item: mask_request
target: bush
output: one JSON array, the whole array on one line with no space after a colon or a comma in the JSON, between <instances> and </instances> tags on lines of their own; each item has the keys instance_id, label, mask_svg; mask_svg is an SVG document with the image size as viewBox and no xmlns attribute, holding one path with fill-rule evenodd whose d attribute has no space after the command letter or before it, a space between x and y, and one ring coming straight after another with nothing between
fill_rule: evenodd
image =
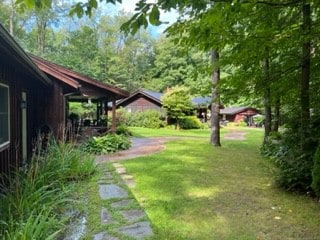
<instances>
[{"instance_id":1,"label":"bush","mask_svg":"<svg viewBox=\"0 0 320 240\"><path fill-rule=\"evenodd\" d=\"M232 127L247 127L247 123L243 122L245 121L241 121L239 122L229 122L228 121L227 126Z\"/></svg>"},{"instance_id":2,"label":"bush","mask_svg":"<svg viewBox=\"0 0 320 240\"><path fill-rule=\"evenodd\" d=\"M314 147L315 141L311 138L305 139L305 145L309 147L303 152L301 147L298 142L300 132L295 129L287 129L281 137L277 134L272 134L264 145L261 149L262 154L269 157L273 160L279 171L275 177L276 178L276 182L279 186L288 190L305 191L310 190L312 179L312 174L311 172L313 160L312 160L314 153Z\"/></svg>"},{"instance_id":3,"label":"bush","mask_svg":"<svg viewBox=\"0 0 320 240\"><path fill-rule=\"evenodd\" d=\"M313 164L312 177L312 184L311 186L314 191L319 198L320 196L320 146L318 146L318 147L315 154L313 158L314 166Z\"/></svg>"},{"instance_id":4,"label":"bush","mask_svg":"<svg viewBox=\"0 0 320 240\"><path fill-rule=\"evenodd\" d=\"M131 145L131 143L128 137L124 135L111 134L107 134L107 135L100 137L94 137L81 145L81 149L86 152L96 154L102 154L119 151L120 150L124 150L128 149Z\"/></svg>"},{"instance_id":5,"label":"bush","mask_svg":"<svg viewBox=\"0 0 320 240\"><path fill-rule=\"evenodd\" d=\"M163 120L161 120L162 116L162 115L159 111L153 110L148 110L139 112L132 113L128 113L127 116L127 122L128 126L137 127L154 128L156 129L164 126L165 124Z\"/></svg>"},{"instance_id":6,"label":"bush","mask_svg":"<svg viewBox=\"0 0 320 240\"><path fill-rule=\"evenodd\" d=\"M119 135L132 136L132 133L129 129L129 128L123 125L121 125L117 127L116 130L116 134Z\"/></svg>"},{"instance_id":7,"label":"bush","mask_svg":"<svg viewBox=\"0 0 320 240\"><path fill-rule=\"evenodd\" d=\"M187 116L180 119L179 120L179 127L182 129L201 129L203 126L200 120L195 116Z\"/></svg>"}]
</instances>

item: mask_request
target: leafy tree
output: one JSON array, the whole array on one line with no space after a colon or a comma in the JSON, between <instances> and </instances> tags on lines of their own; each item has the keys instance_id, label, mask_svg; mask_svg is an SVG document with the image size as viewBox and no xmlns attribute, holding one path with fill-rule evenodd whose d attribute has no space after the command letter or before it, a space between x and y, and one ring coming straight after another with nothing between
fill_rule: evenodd
<instances>
[{"instance_id":1,"label":"leafy tree","mask_svg":"<svg viewBox=\"0 0 320 240\"><path fill-rule=\"evenodd\" d=\"M163 36L155 43L154 58L154 66L151 67L150 71L152 71L152 76L147 88L149 88L162 92L168 87L179 85L184 85L188 87L192 95L200 95L207 96L210 92L210 80L207 73L209 65L208 55L194 48L187 49L181 46L177 46L174 42L174 39Z\"/></svg>"},{"instance_id":2,"label":"leafy tree","mask_svg":"<svg viewBox=\"0 0 320 240\"><path fill-rule=\"evenodd\" d=\"M162 105L166 112L169 119L173 119L175 123L175 127L176 129L179 127L179 123L180 119L187 115L189 115L192 110L192 106L191 97L189 93L189 89L185 88L187 87L176 86L171 89L166 93L163 95L162 100Z\"/></svg>"}]
</instances>

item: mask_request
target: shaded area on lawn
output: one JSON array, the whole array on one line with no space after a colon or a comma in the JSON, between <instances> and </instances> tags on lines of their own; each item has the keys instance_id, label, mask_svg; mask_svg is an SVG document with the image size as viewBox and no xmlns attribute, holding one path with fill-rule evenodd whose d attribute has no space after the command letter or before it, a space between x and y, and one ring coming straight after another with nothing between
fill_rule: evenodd
<instances>
[{"instance_id":1,"label":"shaded area on lawn","mask_svg":"<svg viewBox=\"0 0 320 240\"><path fill-rule=\"evenodd\" d=\"M262 131L250 130L246 136L248 140L242 141L225 141L222 148L213 148L204 140L183 140L167 143L165 151L151 156L143 157L123 162L129 173L133 175L136 182L136 188L132 191L146 210L156 231L157 239L291 239L317 239L320 233L320 206L308 198L283 192L273 187L270 175L271 168L265 160L260 157L258 150L262 137Z\"/></svg>"}]
</instances>

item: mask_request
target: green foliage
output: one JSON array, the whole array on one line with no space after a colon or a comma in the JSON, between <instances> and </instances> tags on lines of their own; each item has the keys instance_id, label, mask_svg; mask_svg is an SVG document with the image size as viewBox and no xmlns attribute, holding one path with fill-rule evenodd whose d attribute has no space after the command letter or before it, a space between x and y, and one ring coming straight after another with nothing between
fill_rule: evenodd
<instances>
[{"instance_id":1,"label":"green foliage","mask_svg":"<svg viewBox=\"0 0 320 240\"><path fill-rule=\"evenodd\" d=\"M70 205L69 193L68 188L70 180L78 180L86 178L92 174L95 170L95 163L93 158L87 154L77 149L72 145L51 141L47 149L43 154L40 152L32 158L32 160L24 169L17 172L12 176L8 178L8 183L2 186L1 185L0 204L1 219L0 224L0 239L56 239L58 235L64 230L64 224L67 219L64 213Z\"/></svg>"},{"instance_id":2,"label":"green foliage","mask_svg":"<svg viewBox=\"0 0 320 240\"><path fill-rule=\"evenodd\" d=\"M116 134L119 135L131 136L132 134L130 130L127 126L123 125L120 125L116 127Z\"/></svg>"},{"instance_id":3,"label":"green foliage","mask_svg":"<svg viewBox=\"0 0 320 240\"><path fill-rule=\"evenodd\" d=\"M100 137L94 137L83 143L80 147L83 151L90 153L97 154L104 154L112 152L116 152L120 150L124 150L128 149L131 145L130 139L127 136L123 135L111 134L107 134L107 135Z\"/></svg>"},{"instance_id":4,"label":"green foliage","mask_svg":"<svg viewBox=\"0 0 320 240\"><path fill-rule=\"evenodd\" d=\"M185 116L179 120L179 127L182 129L199 129L203 128L203 126L200 120L195 116Z\"/></svg>"},{"instance_id":5,"label":"green foliage","mask_svg":"<svg viewBox=\"0 0 320 240\"><path fill-rule=\"evenodd\" d=\"M176 123L178 126L179 124L180 119L187 115L191 115L192 107L191 97L189 91L190 90L185 87L180 87L179 86L172 88L170 91L163 95L162 100L162 105L166 112L168 117L173 119Z\"/></svg>"},{"instance_id":6,"label":"green foliage","mask_svg":"<svg viewBox=\"0 0 320 240\"><path fill-rule=\"evenodd\" d=\"M238 121L240 122L229 122L228 121L227 126L232 127L247 127L247 123L243 121Z\"/></svg>"},{"instance_id":7,"label":"green foliage","mask_svg":"<svg viewBox=\"0 0 320 240\"><path fill-rule=\"evenodd\" d=\"M162 119L161 121L162 115L159 111L153 110L147 110L145 111L140 111L133 113L128 113L127 116L127 120L128 126L137 127L155 128L159 128L164 126L164 122Z\"/></svg>"},{"instance_id":8,"label":"green foliage","mask_svg":"<svg viewBox=\"0 0 320 240\"><path fill-rule=\"evenodd\" d=\"M314 146L316 143L313 138L305 139L305 145L308 149L308 151L302 151L302 149L297 142L300 132L295 129L287 128L281 137L279 137L279 134L269 137L268 141L261 149L262 154L269 157L273 160L279 171L275 177L277 184L282 187L289 190L305 191L310 190L310 186L312 181L312 176L311 169L312 171L313 160L312 160L315 150Z\"/></svg>"},{"instance_id":9,"label":"green foliage","mask_svg":"<svg viewBox=\"0 0 320 240\"><path fill-rule=\"evenodd\" d=\"M313 162L314 162L312 170L312 183L311 187L318 197L320 197L320 148L319 145L313 157Z\"/></svg>"}]
</instances>

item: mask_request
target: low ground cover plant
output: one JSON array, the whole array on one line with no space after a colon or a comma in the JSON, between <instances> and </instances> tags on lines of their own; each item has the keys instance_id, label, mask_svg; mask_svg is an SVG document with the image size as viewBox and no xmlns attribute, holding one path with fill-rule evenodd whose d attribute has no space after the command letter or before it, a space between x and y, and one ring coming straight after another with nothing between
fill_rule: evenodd
<instances>
[{"instance_id":1,"label":"low ground cover plant","mask_svg":"<svg viewBox=\"0 0 320 240\"><path fill-rule=\"evenodd\" d=\"M116 152L120 150L124 150L128 149L131 145L131 142L128 136L124 135L112 134L107 134L107 135L100 137L94 137L90 139L83 143L80 147L83 151L94 154L103 154L107 153Z\"/></svg>"},{"instance_id":2,"label":"low ground cover plant","mask_svg":"<svg viewBox=\"0 0 320 240\"><path fill-rule=\"evenodd\" d=\"M70 189L72 181L86 179L93 174L96 168L93 157L75 148L72 144L58 143L51 141L46 151L37 154L33 157L31 162L22 169L18 170L13 176L7 178L6 184L1 184L0 203L0 213L1 217L0 226L0 238L5 240L22 239L56 239L63 234L64 226L68 220L65 213L68 209L72 209L72 201L70 193Z\"/></svg>"}]
</instances>

